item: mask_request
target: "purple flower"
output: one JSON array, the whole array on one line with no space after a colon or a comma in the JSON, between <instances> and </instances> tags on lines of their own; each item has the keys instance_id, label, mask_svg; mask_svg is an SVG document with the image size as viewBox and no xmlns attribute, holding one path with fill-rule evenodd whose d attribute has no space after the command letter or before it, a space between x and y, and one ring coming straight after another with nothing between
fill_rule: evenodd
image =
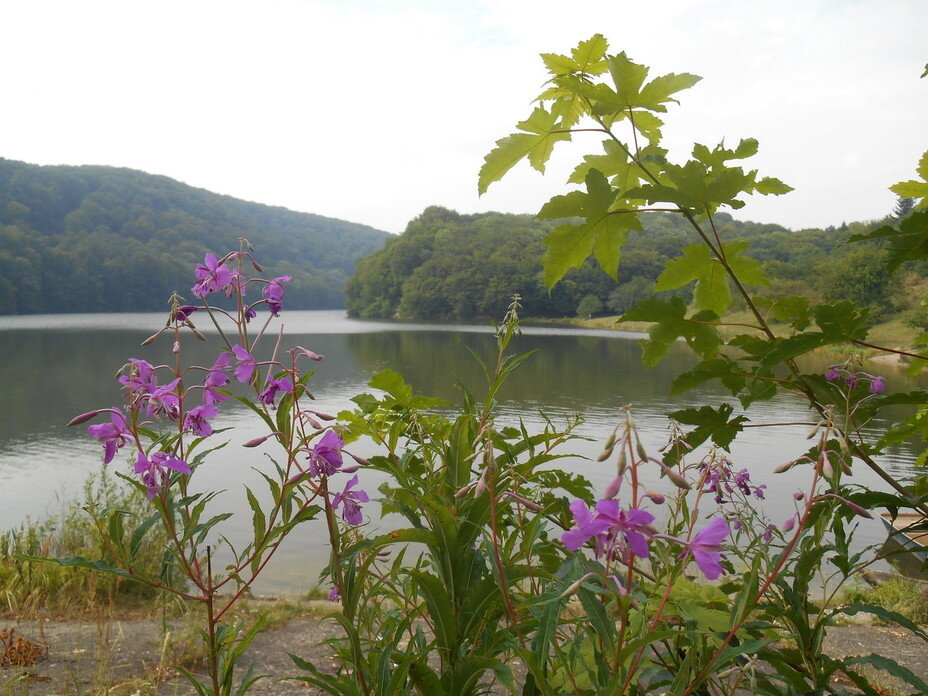
<instances>
[{"instance_id":1,"label":"purple flower","mask_svg":"<svg viewBox=\"0 0 928 696\"><path fill-rule=\"evenodd\" d=\"M869 391L874 394L883 392L885 389L885 378L881 376L873 379L870 384Z\"/></svg>"},{"instance_id":2,"label":"purple flower","mask_svg":"<svg viewBox=\"0 0 928 696\"><path fill-rule=\"evenodd\" d=\"M573 551L578 549L590 538L596 538L598 554L602 550L612 551L617 543L623 547L627 546L631 553L640 558L647 558L649 554L647 537L650 533L647 528L655 519L650 513L634 508L622 510L618 501L613 499L602 499L596 503L594 516L582 500L574 501L570 506L575 522L575 527L562 535L562 541L567 549Z\"/></svg>"},{"instance_id":3,"label":"purple flower","mask_svg":"<svg viewBox=\"0 0 928 696\"><path fill-rule=\"evenodd\" d=\"M174 392L180 382L180 378L176 378L170 382L154 389L145 397L146 402L146 414L150 417L157 416L163 413L172 418L176 418L179 410L180 401L178 395Z\"/></svg>"},{"instance_id":4,"label":"purple flower","mask_svg":"<svg viewBox=\"0 0 928 696\"><path fill-rule=\"evenodd\" d=\"M290 378L284 377L278 380L270 376L268 378L268 387L259 394L259 399L267 405L273 405L278 391L290 393L293 391L293 384Z\"/></svg>"},{"instance_id":5,"label":"purple flower","mask_svg":"<svg viewBox=\"0 0 928 696\"><path fill-rule=\"evenodd\" d=\"M282 305L283 287L281 283L290 281L292 276L281 276L268 281L262 292L267 301L269 309L272 315L277 317L282 309Z\"/></svg>"},{"instance_id":6,"label":"purple flower","mask_svg":"<svg viewBox=\"0 0 928 696\"><path fill-rule=\"evenodd\" d=\"M153 499L164 486L169 476L168 469L187 474L191 474L189 466L185 461L172 456L166 452L157 452L149 458L140 450L135 465L135 473L141 475L142 482L146 485L149 500Z\"/></svg>"},{"instance_id":7,"label":"purple flower","mask_svg":"<svg viewBox=\"0 0 928 696\"><path fill-rule=\"evenodd\" d=\"M205 404L221 403L230 397L214 390L217 388L226 385L229 380L223 369L231 362L232 354L223 351L210 369L203 383L204 389L204 395L203 399Z\"/></svg>"},{"instance_id":8,"label":"purple flower","mask_svg":"<svg viewBox=\"0 0 928 696\"><path fill-rule=\"evenodd\" d=\"M845 381L847 385L850 389L853 389L859 381L859 377L855 374L850 374L845 377Z\"/></svg>"},{"instance_id":9,"label":"purple flower","mask_svg":"<svg viewBox=\"0 0 928 696\"><path fill-rule=\"evenodd\" d=\"M236 292L243 298L245 295L245 286L247 279L236 269L230 270L230 279L225 288L226 295L231 298Z\"/></svg>"},{"instance_id":10,"label":"purple flower","mask_svg":"<svg viewBox=\"0 0 928 696\"><path fill-rule=\"evenodd\" d=\"M328 600L332 602L340 602L341 596L339 589L336 585L331 585L328 595Z\"/></svg>"},{"instance_id":11,"label":"purple flower","mask_svg":"<svg viewBox=\"0 0 928 696\"><path fill-rule=\"evenodd\" d=\"M173 312L173 319L178 322L184 322L191 314L199 309L199 307L191 305L183 305L176 308Z\"/></svg>"},{"instance_id":12,"label":"purple flower","mask_svg":"<svg viewBox=\"0 0 928 696\"><path fill-rule=\"evenodd\" d=\"M724 571L721 562L723 548L721 544L730 532L728 523L722 518L716 517L690 541L686 543L687 548L679 557L683 558L692 555L698 567L705 577L710 580L716 580Z\"/></svg>"},{"instance_id":13,"label":"purple flower","mask_svg":"<svg viewBox=\"0 0 928 696\"><path fill-rule=\"evenodd\" d=\"M368 495L364 490L350 491L359 481L358 475L355 475L346 485L342 492L338 493L333 497L332 504L333 510L337 510L339 506L343 506L342 513L342 517L348 524L357 525L363 521L363 517L361 512L360 503L369 501Z\"/></svg>"},{"instance_id":14,"label":"purple flower","mask_svg":"<svg viewBox=\"0 0 928 696\"><path fill-rule=\"evenodd\" d=\"M232 350L237 360L239 361L234 370L234 374L237 380L242 383L249 383L256 368L256 362L253 356L244 348L238 345L232 347Z\"/></svg>"},{"instance_id":15,"label":"purple flower","mask_svg":"<svg viewBox=\"0 0 928 696\"><path fill-rule=\"evenodd\" d=\"M211 293L225 288L232 281L232 274L230 270L220 263L212 253L207 253L203 264L198 265L194 271L198 282L193 286L192 291L195 296L202 298Z\"/></svg>"},{"instance_id":16,"label":"purple flower","mask_svg":"<svg viewBox=\"0 0 928 696\"><path fill-rule=\"evenodd\" d=\"M119 377L118 381L122 384L127 387L127 396L134 399L139 396L148 394L157 388L157 377L153 366L145 360L130 358L130 364L129 375L124 375Z\"/></svg>"},{"instance_id":17,"label":"purple flower","mask_svg":"<svg viewBox=\"0 0 928 696\"><path fill-rule=\"evenodd\" d=\"M104 446L104 463L108 464L112 461L118 449L132 441L132 434L128 429L126 420L121 411L113 410L110 415L111 422L88 426L88 433L102 442Z\"/></svg>"},{"instance_id":18,"label":"purple flower","mask_svg":"<svg viewBox=\"0 0 928 696\"><path fill-rule=\"evenodd\" d=\"M214 417L218 414L218 407L213 404L209 403L191 409L186 415L184 421L184 429L189 430L202 437L206 437L212 434L213 430L207 419Z\"/></svg>"},{"instance_id":19,"label":"purple flower","mask_svg":"<svg viewBox=\"0 0 928 696\"><path fill-rule=\"evenodd\" d=\"M832 382L837 381L840 377L840 373L837 365L831 365L823 377L828 381Z\"/></svg>"},{"instance_id":20,"label":"purple flower","mask_svg":"<svg viewBox=\"0 0 928 696\"><path fill-rule=\"evenodd\" d=\"M765 529L764 533L762 534L762 538L764 542L769 542L772 540L774 531L776 530L776 526L772 524L768 524Z\"/></svg>"},{"instance_id":21,"label":"purple flower","mask_svg":"<svg viewBox=\"0 0 928 696\"><path fill-rule=\"evenodd\" d=\"M342 465L342 457L341 450L344 446L343 439L332 429L326 431L312 449L309 458L309 471L312 476L317 476L321 474L330 475L334 474Z\"/></svg>"}]
</instances>

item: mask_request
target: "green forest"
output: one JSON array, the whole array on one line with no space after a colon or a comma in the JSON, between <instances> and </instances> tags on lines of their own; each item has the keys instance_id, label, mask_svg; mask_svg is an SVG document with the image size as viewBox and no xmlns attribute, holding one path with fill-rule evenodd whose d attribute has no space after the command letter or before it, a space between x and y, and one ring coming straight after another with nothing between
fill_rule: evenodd
<instances>
[{"instance_id":1,"label":"green forest","mask_svg":"<svg viewBox=\"0 0 928 696\"><path fill-rule=\"evenodd\" d=\"M287 307L297 309L344 307L343 287L357 259L380 247L389 234L364 225L252 203L194 188L169 178L127 169L99 166L37 166L0 158L0 314L145 311L165 309L165 299L175 290L190 299L190 270L209 251L220 254L239 248L238 237L244 237L260 249L268 276L290 275L294 278L287 286Z\"/></svg>"},{"instance_id":2,"label":"green forest","mask_svg":"<svg viewBox=\"0 0 928 696\"><path fill-rule=\"evenodd\" d=\"M540 221L532 216L495 213L464 215L439 207L430 207L410 223L402 236L390 239L384 247L361 260L345 289L350 316L433 320L491 318L502 316L512 294L521 295L528 317L584 317L624 313L639 301L651 295L666 263L694 241L689 226L680 215L656 212L646 218L643 231L630 234L622 252L618 285L590 258L581 268L572 270L548 293L542 279L543 236L557 226L555 221ZM911 308L905 286L919 283L926 269L909 267L891 276L878 242L846 244L851 237L897 221L893 215L878 221L794 232L779 225L737 221L724 212L715 216L718 235L727 243L741 239L749 243L749 255L761 262L770 284L757 289L760 295L775 299L795 295L826 301L848 300L873 307L883 316L905 312L911 322L923 321L923 311ZM693 285L658 295L678 294L689 302ZM903 216L910 206L902 202L898 213Z\"/></svg>"}]
</instances>

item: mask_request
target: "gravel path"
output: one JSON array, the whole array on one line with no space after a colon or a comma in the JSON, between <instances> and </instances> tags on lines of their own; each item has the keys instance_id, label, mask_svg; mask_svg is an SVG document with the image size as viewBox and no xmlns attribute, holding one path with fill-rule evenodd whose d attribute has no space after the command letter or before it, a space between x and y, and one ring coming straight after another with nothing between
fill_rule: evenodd
<instances>
[{"instance_id":1,"label":"gravel path","mask_svg":"<svg viewBox=\"0 0 928 696\"><path fill-rule=\"evenodd\" d=\"M16 628L17 635L48 644L48 658L28 668L0 667L0 696L88 696L103 693L109 696L186 696L192 692L186 681L176 671L160 668L163 636L160 623L149 620L123 620L103 625L73 622L47 622L44 626L22 625ZM272 675L257 684L251 693L261 696L310 696L318 692L304 683L280 680L300 674L287 653L299 655L323 668L334 669L334 661L322 641L337 634L339 629L333 622L318 618L298 617L258 635L246 656L243 664L254 664L256 673ZM835 656L875 653L893 658L923 678L928 678L928 648L924 642L908 633L894 628L871 626L842 626L831 629L825 644L826 652ZM155 692L151 685L159 681L160 685ZM892 680L886 679L882 683L892 687Z\"/></svg>"}]
</instances>

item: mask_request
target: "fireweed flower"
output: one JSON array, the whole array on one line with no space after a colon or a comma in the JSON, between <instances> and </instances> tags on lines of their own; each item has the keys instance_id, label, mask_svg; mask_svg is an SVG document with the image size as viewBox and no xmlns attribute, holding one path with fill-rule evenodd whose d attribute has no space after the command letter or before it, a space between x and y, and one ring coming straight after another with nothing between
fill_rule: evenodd
<instances>
[{"instance_id":1,"label":"fireweed flower","mask_svg":"<svg viewBox=\"0 0 928 696\"><path fill-rule=\"evenodd\" d=\"M192 289L193 294L201 299L213 292L224 289L232 280L232 272L219 262L214 254L207 252L203 264L198 265L195 270L195 275L197 282Z\"/></svg>"},{"instance_id":2,"label":"fireweed flower","mask_svg":"<svg viewBox=\"0 0 928 696\"><path fill-rule=\"evenodd\" d=\"M228 400L229 396L219 393L215 389L226 385L229 380L223 369L231 363L232 355L224 351L216 360L213 365L209 370L203 384L204 390L203 400L205 404L219 403Z\"/></svg>"},{"instance_id":3,"label":"fireweed flower","mask_svg":"<svg viewBox=\"0 0 928 696\"><path fill-rule=\"evenodd\" d=\"M870 384L869 391L874 394L883 392L885 389L885 378L881 376L873 378Z\"/></svg>"},{"instance_id":4,"label":"fireweed flower","mask_svg":"<svg viewBox=\"0 0 928 696\"><path fill-rule=\"evenodd\" d=\"M218 407L213 404L209 403L191 409L186 415L184 421L184 429L189 430L201 437L206 437L212 434L213 430L207 419L215 417L218 413Z\"/></svg>"},{"instance_id":5,"label":"fireweed flower","mask_svg":"<svg viewBox=\"0 0 928 696\"><path fill-rule=\"evenodd\" d=\"M173 470L190 475L189 465L184 461L162 451L147 457L144 452L140 451L135 466L135 473L141 476L141 480L146 486L149 500L153 499L164 486L169 476L168 470Z\"/></svg>"},{"instance_id":6,"label":"fireweed flower","mask_svg":"<svg viewBox=\"0 0 928 696\"><path fill-rule=\"evenodd\" d=\"M830 382L836 382L840 377L840 373L837 365L831 365L824 375L825 379Z\"/></svg>"},{"instance_id":7,"label":"fireweed flower","mask_svg":"<svg viewBox=\"0 0 928 696\"><path fill-rule=\"evenodd\" d=\"M180 382L180 378L176 378L170 382L154 389L147 395L143 397L146 402L146 414L150 417L166 414L169 418L176 418L179 411L180 401L178 395L174 392Z\"/></svg>"},{"instance_id":8,"label":"fireweed flower","mask_svg":"<svg viewBox=\"0 0 928 696\"><path fill-rule=\"evenodd\" d=\"M339 590L337 586L332 585L328 594L328 600L332 602L339 602L341 599L341 595Z\"/></svg>"},{"instance_id":9,"label":"fireweed flower","mask_svg":"<svg viewBox=\"0 0 928 696\"><path fill-rule=\"evenodd\" d=\"M845 377L845 383L847 384L848 388L853 389L859 381L859 377L855 374L850 374Z\"/></svg>"},{"instance_id":10,"label":"fireweed flower","mask_svg":"<svg viewBox=\"0 0 928 696\"><path fill-rule=\"evenodd\" d=\"M271 376L268 376L268 387L259 394L259 399L267 405L273 405L278 391L289 393L293 392L293 384L290 378L284 377L278 380Z\"/></svg>"},{"instance_id":11,"label":"fireweed flower","mask_svg":"<svg viewBox=\"0 0 928 696\"><path fill-rule=\"evenodd\" d=\"M268 281L262 292L267 301L270 312L275 317L279 316L282 306L283 287L281 283L290 281L292 276L281 276Z\"/></svg>"},{"instance_id":12,"label":"fireweed flower","mask_svg":"<svg viewBox=\"0 0 928 696\"><path fill-rule=\"evenodd\" d=\"M342 505L342 517L348 524L357 525L363 521L363 516L361 510L360 503L369 501L368 494L362 490L353 491L351 490L358 482L360 478L356 474L346 485L342 492L338 493L333 497L332 504L333 510L337 510Z\"/></svg>"},{"instance_id":13,"label":"fireweed flower","mask_svg":"<svg viewBox=\"0 0 928 696\"><path fill-rule=\"evenodd\" d=\"M230 278L229 282L225 287L225 293L230 299L233 295L237 294L244 298L246 289L245 286L247 279L236 269L232 269L230 272Z\"/></svg>"},{"instance_id":14,"label":"fireweed flower","mask_svg":"<svg viewBox=\"0 0 928 696\"><path fill-rule=\"evenodd\" d=\"M256 368L256 362L254 358L246 349L239 345L232 346L232 351L239 362L234 370L234 374L237 380L242 383L249 383Z\"/></svg>"},{"instance_id":15,"label":"fireweed flower","mask_svg":"<svg viewBox=\"0 0 928 696\"><path fill-rule=\"evenodd\" d=\"M345 446L342 438L333 430L327 430L313 447L309 456L309 471L312 476L317 476L321 474L330 475L334 474L342 465L342 458L341 449Z\"/></svg>"},{"instance_id":16,"label":"fireweed flower","mask_svg":"<svg viewBox=\"0 0 928 696\"><path fill-rule=\"evenodd\" d=\"M104 446L104 464L110 464L119 448L132 441L132 434L128 429L126 420L121 411L113 410L110 415L111 422L88 426L87 430L89 434L102 442Z\"/></svg>"},{"instance_id":17,"label":"fireweed flower","mask_svg":"<svg viewBox=\"0 0 928 696\"><path fill-rule=\"evenodd\" d=\"M710 580L715 580L723 574L724 570L721 563L723 548L721 544L730 533L729 524L722 518L716 517L689 542L684 542L687 549L678 557L683 558L692 555L698 567L705 577Z\"/></svg>"},{"instance_id":18,"label":"fireweed flower","mask_svg":"<svg viewBox=\"0 0 928 696\"><path fill-rule=\"evenodd\" d=\"M178 322L184 322L191 314L199 309L199 307L191 305L182 305L173 310L172 318Z\"/></svg>"},{"instance_id":19,"label":"fireweed flower","mask_svg":"<svg viewBox=\"0 0 928 696\"><path fill-rule=\"evenodd\" d=\"M125 375L119 377L118 381L122 384L127 387L126 396L133 399L149 394L157 388L157 376L155 370L151 364L144 360L131 358L129 362L130 365L129 374Z\"/></svg>"},{"instance_id":20,"label":"fireweed flower","mask_svg":"<svg viewBox=\"0 0 928 696\"><path fill-rule=\"evenodd\" d=\"M613 499L602 499L596 503L594 515L582 500L576 500L570 506L576 526L562 535L562 541L568 550L575 551L591 538L595 538L597 546L597 557L603 550L610 551L617 545L628 548L635 556L646 559L649 555L647 537L650 533L647 528L655 519L649 512L633 508L622 510L618 501Z\"/></svg>"}]
</instances>

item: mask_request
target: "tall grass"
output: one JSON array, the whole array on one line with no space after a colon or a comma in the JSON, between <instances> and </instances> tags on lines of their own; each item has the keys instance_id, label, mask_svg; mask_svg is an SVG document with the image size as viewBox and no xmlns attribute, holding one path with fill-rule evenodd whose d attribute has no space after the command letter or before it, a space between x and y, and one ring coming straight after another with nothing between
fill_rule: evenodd
<instances>
[{"instance_id":1,"label":"tall grass","mask_svg":"<svg viewBox=\"0 0 928 696\"><path fill-rule=\"evenodd\" d=\"M54 615L80 615L95 611L105 604L114 605L123 610L151 609L158 592L152 588L115 576L81 568L65 567L53 562L23 561L22 556L49 558L83 557L115 562L108 552L101 533L95 525L90 511L107 507L125 511L124 526L134 530L152 511L143 496L123 484L104 468L85 481L81 494L66 502L60 514L33 521L24 521L20 526L0 533L0 615L23 618ZM147 536L140 550L138 561L145 574L157 574L161 566L162 550L165 539L153 530Z\"/></svg>"}]
</instances>

